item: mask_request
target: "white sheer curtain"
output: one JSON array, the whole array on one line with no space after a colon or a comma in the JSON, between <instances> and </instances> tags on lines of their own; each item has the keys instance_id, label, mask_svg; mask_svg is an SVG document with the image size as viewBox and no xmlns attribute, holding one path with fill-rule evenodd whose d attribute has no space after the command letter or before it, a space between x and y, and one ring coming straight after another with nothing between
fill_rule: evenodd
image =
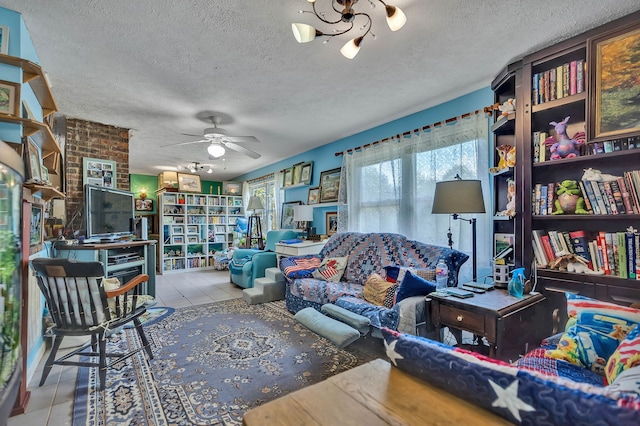
<instances>
[{"instance_id":1,"label":"white sheer curtain","mask_svg":"<svg viewBox=\"0 0 640 426\"><path fill-rule=\"evenodd\" d=\"M464 179L480 179L482 183L487 214L463 215L465 219L477 217L477 253L478 265L489 265L492 245L488 169L488 118L481 114L474 114L466 118L460 118L449 124L437 126L409 136L379 144L372 147L344 155L343 161L339 213L339 230L363 232L396 232L419 241L444 246L448 244L447 230L451 227L455 249L471 255L472 245L471 225L465 221L451 219L450 215L432 215L431 212L436 181L451 180L457 173ZM466 281L471 280L471 261L467 261L459 277Z\"/></svg>"}]
</instances>

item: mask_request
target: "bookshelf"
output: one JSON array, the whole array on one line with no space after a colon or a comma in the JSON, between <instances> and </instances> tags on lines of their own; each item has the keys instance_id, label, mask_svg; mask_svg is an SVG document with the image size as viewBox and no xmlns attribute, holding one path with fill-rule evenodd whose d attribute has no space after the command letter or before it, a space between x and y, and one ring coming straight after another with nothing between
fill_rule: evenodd
<instances>
[{"instance_id":1,"label":"bookshelf","mask_svg":"<svg viewBox=\"0 0 640 426\"><path fill-rule=\"evenodd\" d=\"M213 268L215 261L215 256L217 252L227 249L233 245L236 222L239 217L244 217L244 210L242 196L213 195L173 192L159 193L159 252L161 269L162 273L168 273L207 268Z\"/></svg>"},{"instance_id":2,"label":"bookshelf","mask_svg":"<svg viewBox=\"0 0 640 426\"><path fill-rule=\"evenodd\" d=\"M573 179L580 186L585 170L591 168L615 176L623 176L628 172L640 169L640 129L635 128L597 133L596 71L597 55L596 42L623 35L640 24L640 11L524 57L521 61L507 66L491 85L498 103L511 96L512 86L516 101L516 110L514 119L496 117L492 128L495 144L512 143L516 146L516 165L512 171L517 193L516 214L512 221L494 221L494 233L514 232L515 236L514 265L526 268L526 275L532 278L547 298L548 318L541 319L550 330L551 309L567 306L564 293L568 291L620 304L640 303L640 281L630 275L610 274L593 275L552 269L536 255L533 235L561 236L575 232L583 233L587 244L603 233L618 236L629 228L640 230L640 211L632 208L631 212L594 211L592 205L590 214L574 214L570 209L562 214L552 214L556 209L554 196L549 197L549 185ZM583 141L579 157L551 159L551 141L548 136L558 137L551 122L559 122L570 116L566 132L569 138ZM500 176L494 176L495 200L500 200L503 189ZM541 210L542 190L545 186L547 193L545 209ZM557 77L563 69L560 83Z\"/></svg>"}]
</instances>

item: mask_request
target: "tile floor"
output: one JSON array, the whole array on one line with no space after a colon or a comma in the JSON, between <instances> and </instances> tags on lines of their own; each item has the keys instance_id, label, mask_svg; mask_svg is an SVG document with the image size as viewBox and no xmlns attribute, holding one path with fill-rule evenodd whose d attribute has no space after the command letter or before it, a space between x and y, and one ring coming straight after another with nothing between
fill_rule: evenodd
<instances>
[{"instance_id":1,"label":"tile floor","mask_svg":"<svg viewBox=\"0 0 640 426\"><path fill-rule=\"evenodd\" d=\"M38 385L42 371L42 365L48 353L46 353L28 386L31 397L25 414L9 418L7 426L38 425L49 426L72 425L72 419L73 401L78 367L70 366L54 366L45 383L41 388ZM228 271L205 270L186 273L180 273L165 275L158 275L156 279L156 292L157 306L165 306L177 308L226 300L241 297L242 289L230 283Z\"/></svg>"}]
</instances>

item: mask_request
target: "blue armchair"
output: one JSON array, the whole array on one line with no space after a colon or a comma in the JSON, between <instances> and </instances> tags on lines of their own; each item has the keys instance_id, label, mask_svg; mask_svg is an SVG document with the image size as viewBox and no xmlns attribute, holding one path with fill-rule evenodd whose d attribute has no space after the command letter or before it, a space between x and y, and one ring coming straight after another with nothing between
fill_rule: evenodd
<instances>
[{"instance_id":1,"label":"blue armchair","mask_svg":"<svg viewBox=\"0 0 640 426\"><path fill-rule=\"evenodd\" d=\"M277 266L277 262L275 250L275 244L282 240L292 239L298 237L298 232L291 230L272 230L267 233L264 250L254 249L238 249L233 252L233 258L229 264L230 276L231 282L243 288L252 288L254 285L254 280L265 276L265 269Z\"/></svg>"}]
</instances>

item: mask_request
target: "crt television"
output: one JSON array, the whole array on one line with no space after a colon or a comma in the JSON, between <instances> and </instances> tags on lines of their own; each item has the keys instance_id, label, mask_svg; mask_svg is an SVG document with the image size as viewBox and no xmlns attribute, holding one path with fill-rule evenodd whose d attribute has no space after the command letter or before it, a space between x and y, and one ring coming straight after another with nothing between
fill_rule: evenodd
<instances>
[{"instance_id":1,"label":"crt television","mask_svg":"<svg viewBox=\"0 0 640 426\"><path fill-rule=\"evenodd\" d=\"M86 238L90 240L113 240L125 236L131 236L133 233L132 225L134 216L134 194L130 192L109 188L85 184L86 230Z\"/></svg>"}]
</instances>

